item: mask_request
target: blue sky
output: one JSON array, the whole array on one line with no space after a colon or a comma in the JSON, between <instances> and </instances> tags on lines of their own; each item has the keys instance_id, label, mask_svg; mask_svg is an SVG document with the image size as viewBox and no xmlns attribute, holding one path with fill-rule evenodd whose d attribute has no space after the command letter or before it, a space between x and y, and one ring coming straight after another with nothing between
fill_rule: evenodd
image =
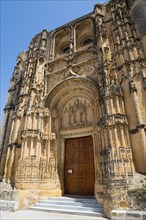
<instances>
[{"instance_id":1,"label":"blue sky","mask_svg":"<svg viewBox=\"0 0 146 220\"><path fill-rule=\"evenodd\" d=\"M1 97L0 102L0 122L3 115L3 109L6 102L7 92L9 88L10 80L15 66L18 53L24 50L28 50L29 44L31 40L36 34L40 33L43 29L52 30L64 24L93 11L94 5L98 3L104 3L108 1L104 0L80 0L68 1L70 0L62 1L64 0L40 1L35 0L31 1L25 0L26 1L0 0L1 8L1 34L0 38L1 42L1 53L0 60L1 58L0 73L0 93Z\"/></svg>"}]
</instances>

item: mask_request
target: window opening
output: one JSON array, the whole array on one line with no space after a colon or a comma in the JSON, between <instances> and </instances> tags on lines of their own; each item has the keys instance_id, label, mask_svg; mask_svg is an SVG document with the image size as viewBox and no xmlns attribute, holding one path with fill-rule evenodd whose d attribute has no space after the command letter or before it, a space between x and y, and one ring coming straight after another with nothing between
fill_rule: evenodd
<instances>
[{"instance_id":1,"label":"window opening","mask_svg":"<svg viewBox=\"0 0 146 220\"><path fill-rule=\"evenodd\" d=\"M70 47L69 46L65 47L62 51L62 53L69 53L70 51Z\"/></svg>"},{"instance_id":2,"label":"window opening","mask_svg":"<svg viewBox=\"0 0 146 220\"><path fill-rule=\"evenodd\" d=\"M84 40L82 45L85 46L91 43L93 43L93 40L91 39L88 39Z\"/></svg>"}]
</instances>

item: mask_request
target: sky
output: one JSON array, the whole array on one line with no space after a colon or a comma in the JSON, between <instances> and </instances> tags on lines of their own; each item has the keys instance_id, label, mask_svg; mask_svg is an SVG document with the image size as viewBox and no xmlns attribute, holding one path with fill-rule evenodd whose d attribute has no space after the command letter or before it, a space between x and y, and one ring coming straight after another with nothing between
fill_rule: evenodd
<instances>
[{"instance_id":1,"label":"sky","mask_svg":"<svg viewBox=\"0 0 146 220\"><path fill-rule=\"evenodd\" d=\"M11 78L16 62L17 56L20 52L28 50L29 44L31 40L35 35L39 33L44 29L50 31L60 26L73 20L89 13L93 11L94 5L98 3L104 3L108 0L72 0L74 1L66 0L44 0L46 1L40 0L41 1L35 0L30 1L28 0L23 1L19 0L1 0L0 3L0 20L1 24L0 45L0 91L0 124L3 116L3 109L5 105Z\"/></svg>"}]
</instances>

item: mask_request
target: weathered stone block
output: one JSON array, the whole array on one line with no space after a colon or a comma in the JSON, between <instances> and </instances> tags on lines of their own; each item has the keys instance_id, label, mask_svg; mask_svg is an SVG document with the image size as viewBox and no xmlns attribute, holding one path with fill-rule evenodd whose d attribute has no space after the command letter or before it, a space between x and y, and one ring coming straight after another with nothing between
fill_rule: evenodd
<instances>
[{"instance_id":1,"label":"weathered stone block","mask_svg":"<svg viewBox=\"0 0 146 220\"><path fill-rule=\"evenodd\" d=\"M0 199L3 200L7 200L18 201L19 197L18 194L18 190L12 188L12 187L9 183L3 182L1 182L0 185L0 190L1 188L0 193Z\"/></svg>"},{"instance_id":2,"label":"weathered stone block","mask_svg":"<svg viewBox=\"0 0 146 220\"><path fill-rule=\"evenodd\" d=\"M146 212L141 212L142 218L142 220L146 220Z\"/></svg>"},{"instance_id":3,"label":"weathered stone block","mask_svg":"<svg viewBox=\"0 0 146 220\"><path fill-rule=\"evenodd\" d=\"M146 176L144 175L143 175L136 173L134 177L131 180L129 186L128 195L128 199L130 206L130 208L131 210L146 211Z\"/></svg>"},{"instance_id":4,"label":"weathered stone block","mask_svg":"<svg viewBox=\"0 0 146 220\"><path fill-rule=\"evenodd\" d=\"M141 220L141 213L139 212L133 212L135 211L128 212L127 210L126 215L126 220Z\"/></svg>"},{"instance_id":5,"label":"weathered stone block","mask_svg":"<svg viewBox=\"0 0 146 220\"><path fill-rule=\"evenodd\" d=\"M19 206L19 202L15 201L4 200L0 200L0 210L7 211L13 211L17 210Z\"/></svg>"},{"instance_id":6,"label":"weathered stone block","mask_svg":"<svg viewBox=\"0 0 146 220\"><path fill-rule=\"evenodd\" d=\"M126 220L126 211L122 210L113 210L111 213L111 219L114 220Z\"/></svg>"}]
</instances>

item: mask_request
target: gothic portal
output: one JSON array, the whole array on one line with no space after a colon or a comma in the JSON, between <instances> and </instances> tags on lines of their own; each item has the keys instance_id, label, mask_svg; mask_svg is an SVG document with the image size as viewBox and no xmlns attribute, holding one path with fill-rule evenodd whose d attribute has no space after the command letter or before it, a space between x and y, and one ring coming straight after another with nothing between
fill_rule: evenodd
<instances>
[{"instance_id":1,"label":"gothic portal","mask_svg":"<svg viewBox=\"0 0 146 220\"><path fill-rule=\"evenodd\" d=\"M118 0L108 2L102 5L95 5L93 12L49 32L44 30L32 39L28 51L24 51L18 55L17 63L10 84L6 106L4 110L3 129L1 141L1 181L9 183L18 190L20 199L32 192L39 197L57 196L67 194L95 195L97 201L103 204L106 215L110 217L112 209L126 209L133 208L134 201L130 189L135 189L134 177L144 179L146 172L146 24L146 12L145 1L141 0L135 1Z\"/></svg>"}]
</instances>

